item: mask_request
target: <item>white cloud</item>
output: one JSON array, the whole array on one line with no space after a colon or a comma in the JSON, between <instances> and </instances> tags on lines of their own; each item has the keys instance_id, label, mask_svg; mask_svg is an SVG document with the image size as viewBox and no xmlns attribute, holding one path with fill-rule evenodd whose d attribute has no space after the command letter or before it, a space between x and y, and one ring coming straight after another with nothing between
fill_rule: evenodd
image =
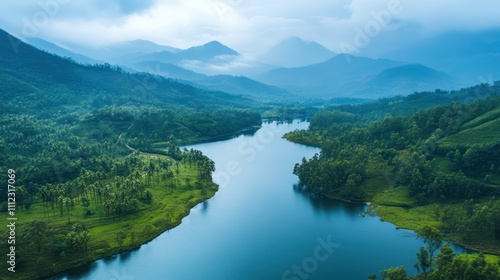
<instances>
[{"instance_id":1,"label":"white cloud","mask_svg":"<svg viewBox=\"0 0 500 280\"><path fill-rule=\"evenodd\" d=\"M36 36L61 43L71 43L93 45L101 45L123 40L144 39L176 47L185 48L216 39L242 53L258 53L286 37L297 36L307 40L315 40L337 51L341 42L352 42L357 29L362 29L374 19L374 14L387 9L389 3L399 2L402 9L400 13L392 14L390 23L378 32L381 34L400 34L404 32L414 32L419 36L460 29L481 29L495 27L500 27L500 19L497 12L500 8L499 0L484 0L479 3L472 0L336 0L297 1L279 0L272 1L262 0L162 0L137 1L113 0L108 1L94 0L85 1L67 0L29 0L25 1L8 1L0 3L0 26L15 35L23 35L27 29Z\"/></svg>"}]
</instances>

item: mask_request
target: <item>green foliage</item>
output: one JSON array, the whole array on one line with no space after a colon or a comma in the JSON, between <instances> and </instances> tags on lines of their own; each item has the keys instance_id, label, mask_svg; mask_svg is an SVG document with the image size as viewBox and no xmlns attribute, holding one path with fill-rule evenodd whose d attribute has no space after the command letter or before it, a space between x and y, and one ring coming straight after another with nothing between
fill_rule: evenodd
<instances>
[{"instance_id":1,"label":"green foliage","mask_svg":"<svg viewBox=\"0 0 500 280\"><path fill-rule=\"evenodd\" d=\"M24 227L23 232L23 239L27 240L30 248L35 249L39 254L46 245L46 242L52 233L48 224L45 220L39 219L35 219L37 220L33 220Z\"/></svg>"},{"instance_id":2,"label":"green foliage","mask_svg":"<svg viewBox=\"0 0 500 280\"><path fill-rule=\"evenodd\" d=\"M460 233L462 241L469 242L476 240L486 239L487 240L496 240L500 237L500 232L497 227L500 223L500 202L493 198L488 203L476 204L472 200L468 200L460 207L446 207L443 212L442 221L444 228L450 232L455 233Z\"/></svg>"},{"instance_id":3,"label":"green foliage","mask_svg":"<svg viewBox=\"0 0 500 280\"><path fill-rule=\"evenodd\" d=\"M135 248L157 236L166 230L179 224L182 218L189 213L189 209L200 202L214 195L217 188L211 181L209 169L213 170L212 162L199 151L191 150L184 150L179 164L165 156L140 154L127 157L127 165L118 159L118 165L111 165L112 173L128 166L131 170L128 176L124 177L100 172L95 173L84 171L82 177L77 179L84 184L77 184L78 181L67 182L66 187L75 186L69 193L73 193L75 204L71 207L62 206L63 216L60 215L61 205L56 194L53 200L50 190L62 190L62 185L42 186L45 194L37 198L30 210L17 213L20 237L15 241L19 243L19 255L25 256L22 261L23 267L18 274L20 278L35 279L40 276L53 274L93 260ZM143 196L150 194L152 204L140 200L141 191L139 187L144 188ZM120 232L126 232L126 238L117 238ZM85 209L90 210L92 215L83 215ZM68 224L68 214L71 218L71 224ZM190 178L190 184L186 183L186 178ZM88 200L89 206L82 205ZM34 250L38 254L31 254Z\"/></svg>"},{"instance_id":4,"label":"green foliage","mask_svg":"<svg viewBox=\"0 0 500 280\"><path fill-rule=\"evenodd\" d=\"M432 264L433 258L435 251L441 247L443 236L439 229L429 226L424 226L418 233L418 237L423 239L426 248L421 247L420 253L417 256L419 261L420 267L425 274L426 265L431 271L433 267ZM428 261L423 260L427 256Z\"/></svg>"},{"instance_id":5,"label":"green foliage","mask_svg":"<svg viewBox=\"0 0 500 280\"><path fill-rule=\"evenodd\" d=\"M70 246L71 246L72 250L78 250L83 249L86 251L88 248L89 236L90 238L89 233L85 226L83 224L75 223L72 227L71 231L67 233L65 242Z\"/></svg>"},{"instance_id":6,"label":"green foliage","mask_svg":"<svg viewBox=\"0 0 500 280\"><path fill-rule=\"evenodd\" d=\"M189 208L214 194L216 187L210 180L215 164L199 151L189 150L182 151L177 145L230 136L241 131L261 124L260 114L250 109L256 107L253 101L218 91L208 91L157 76L146 74L130 74L113 65L82 65L38 50L19 41L14 50L9 40L17 40L0 29L0 81L2 85L0 111L0 170L16 169L17 216L19 220L19 255L24 256L18 262L24 266L18 277L31 279L47 276L123 250L134 248L178 224ZM6 215L7 185L0 187L0 202L3 207L2 215ZM122 238L120 232L131 233L130 238ZM162 217L151 221L151 217ZM30 254L30 249L38 254Z\"/></svg>"},{"instance_id":7,"label":"green foliage","mask_svg":"<svg viewBox=\"0 0 500 280\"><path fill-rule=\"evenodd\" d=\"M495 173L499 171L490 168L500 156L500 143L488 144L473 143L466 148L462 146L442 146L439 139L443 136L460 132L460 125L500 106L500 98L496 97L465 104L452 103L448 106L440 106L418 112L414 115L401 117L393 116L374 121L360 121L362 116L336 110L317 113L311 121L310 131L297 131L286 135L287 138L309 144L315 144L322 147L321 154L297 166L295 172L304 184L314 191L324 193L340 192L349 197L354 185L359 185L365 178L366 159L381 160L392 166L394 182L409 187L411 195L417 198L420 203L424 203L430 199L457 198L472 198L489 194L491 190L487 189L482 181L487 170ZM451 167L458 172L453 174L436 172L432 166L433 160L445 157L452 162ZM348 188L347 181L349 175L359 180L351 180ZM313 175L318 173L323 175L319 177ZM363 193L358 190L356 194Z\"/></svg>"},{"instance_id":8,"label":"green foliage","mask_svg":"<svg viewBox=\"0 0 500 280\"><path fill-rule=\"evenodd\" d=\"M440 105L446 105L452 102L461 103L466 103L478 99L484 99L491 96L498 96L500 92L500 82L496 81L493 85L483 84L458 90L448 91L437 90L433 92L418 92L405 96L398 96L390 98L386 98L380 99L374 102L367 102L363 104L355 105L346 105L334 107L335 109L355 114L360 114L365 116L379 118L393 113L394 111L401 115L406 114L413 114L420 110Z\"/></svg>"},{"instance_id":9,"label":"green foliage","mask_svg":"<svg viewBox=\"0 0 500 280\"><path fill-rule=\"evenodd\" d=\"M436 256L437 269L430 271L426 271L430 266L429 257L425 248L421 247L419 253L417 253L418 261L415 265L420 273L412 277L406 278L405 267L393 268L382 271L382 279L413 279L418 280L422 279L429 280L447 280L451 279L466 280L493 280L500 279L500 267L498 263L488 262L483 254L471 254L455 255L455 254L448 243L442 247L440 253Z\"/></svg>"},{"instance_id":10,"label":"green foliage","mask_svg":"<svg viewBox=\"0 0 500 280\"><path fill-rule=\"evenodd\" d=\"M386 269L388 270L383 270L381 274L383 280L404 280L408 279L407 277L406 270L404 266L399 266L401 267L397 267Z\"/></svg>"},{"instance_id":11,"label":"green foliage","mask_svg":"<svg viewBox=\"0 0 500 280\"><path fill-rule=\"evenodd\" d=\"M436 258L436 263L439 273L443 273L447 268L453 261L453 260L456 255L452 249L450 245L451 244L447 242L440 250Z\"/></svg>"},{"instance_id":12,"label":"green foliage","mask_svg":"<svg viewBox=\"0 0 500 280\"><path fill-rule=\"evenodd\" d=\"M500 106L500 81L490 85L481 85L453 92L425 93L351 106L341 106L323 109L313 116L309 131L293 131L285 136L289 140L321 147L321 152L310 159L305 159L294 167L294 174L298 175L303 188L325 195L352 200L371 201L384 207L374 208L378 214L402 227L418 230L426 225L438 228L455 241L491 252L498 252L500 231L496 229L500 215L495 197L500 193L498 160L500 156L500 126L497 118ZM436 246L428 246L421 255L427 254L429 259L428 267L422 260L425 269L431 268ZM407 115L397 115L403 111ZM418 108L431 107L424 110Z\"/></svg>"}]
</instances>

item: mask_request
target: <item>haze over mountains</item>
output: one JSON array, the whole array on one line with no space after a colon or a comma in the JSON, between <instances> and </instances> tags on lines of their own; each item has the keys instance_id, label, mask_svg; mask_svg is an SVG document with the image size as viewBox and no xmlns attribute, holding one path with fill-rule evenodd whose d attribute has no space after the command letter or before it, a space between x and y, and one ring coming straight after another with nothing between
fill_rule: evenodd
<instances>
[{"instance_id":1,"label":"haze over mountains","mask_svg":"<svg viewBox=\"0 0 500 280\"><path fill-rule=\"evenodd\" d=\"M254 77L258 81L279 86L299 95L308 94L313 97L325 99L333 97L376 98L398 95L406 95L418 91L432 91L437 88L450 89L456 85L450 76L422 65L409 64L398 61L383 59L374 59L343 54L336 56L325 62L303 67L275 69Z\"/></svg>"},{"instance_id":2,"label":"haze over mountains","mask_svg":"<svg viewBox=\"0 0 500 280\"><path fill-rule=\"evenodd\" d=\"M366 52L371 56L382 57L398 60L416 62L447 73L455 78L462 86L484 82L490 82L500 79L500 29L489 29L487 30L478 31L466 30L449 32L426 37L403 45L396 49L392 48L386 44L382 44L383 40L379 42L372 42L373 48L368 48Z\"/></svg>"},{"instance_id":3,"label":"haze over mountains","mask_svg":"<svg viewBox=\"0 0 500 280\"><path fill-rule=\"evenodd\" d=\"M45 110L53 112L62 111L66 108L88 108L108 106L159 106L189 106L193 108L214 108L227 105L237 108L249 104L250 100L219 91L211 91L205 90L172 80L142 73L129 74L109 65L90 66L86 65L81 65L55 55L42 51L22 42L0 29L0 77L3 89L0 93L3 101L1 108L2 113L14 113L29 100L30 104L37 105L32 107L23 107L24 112L33 113L43 115Z\"/></svg>"},{"instance_id":4,"label":"haze over mountains","mask_svg":"<svg viewBox=\"0 0 500 280\"><path fill-rule=\"evenodd\" d=\"M372 99L397 95L407 95L417 91L433 91L437 89L448 90L484 82L491 82L500 77L500 32L494 30L486 32L445 34L411 46L378 54L391 59L378 59L348 54L338 54L315 42L307 42L297 37L291 37L283 40L259 56L255 57L240 53L217 41L212 41L202 45L184 49L160 45L144 40L137 40L117 43L98 49L72 48L79 50L73 51L38 38L31 38L26 41L37 47L84 64L107 63L120 65L128 71L148 72L179 80L205 89L225 91L232 94L247 96L258 100L267 101L286 99L319 99L328 100L336 98Z\"/></svg>"},{"instance_id":5,"label":"haze over mountains","mask_svg":"<svg viewBox=\"0 0 500 280\"><path fill-rule=\"evenodd\" d=\"M260 57L259 60L272 65L283 67L300 67L323 62L333 57L336 53L313 41L307 42L298 37L291 37L282 41L273 47Z\"/></svg>"}]
</instances>

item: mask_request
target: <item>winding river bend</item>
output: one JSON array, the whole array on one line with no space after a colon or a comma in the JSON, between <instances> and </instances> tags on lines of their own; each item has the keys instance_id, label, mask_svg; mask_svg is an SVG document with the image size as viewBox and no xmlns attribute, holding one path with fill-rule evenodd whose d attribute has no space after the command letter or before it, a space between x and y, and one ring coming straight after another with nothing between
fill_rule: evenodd
<instances>
[{"instance_id":1,"label":"winding river bend","mask_svg":"<svg viewBox=\"0 0 500 280\"><path fill-rule=\"evenodd\" d=\"M215 197L196 206L178 227L166 232L137 250L94 262L83 268L75 269L55 279L174 279L178 280L193 279L288 279L292 280L309 279L367 279L368 275L393 266L405 265L409 273L415 273L413 265L416 261L416 253L422 244L412 231L396 230L394 225L380 221L378 217L360 217L366 206L356 205L308 195L295 188L298 178L292 174L293 166L304 157L312 157L319 149L291 143L281 138L288 131L307 128L308 123L295 121L286 124L268 123L253 135L242 135L233 139L190 146L201 151L215 161L217 170L213 175L220 188Z\"/></svg>"}]
</instances>

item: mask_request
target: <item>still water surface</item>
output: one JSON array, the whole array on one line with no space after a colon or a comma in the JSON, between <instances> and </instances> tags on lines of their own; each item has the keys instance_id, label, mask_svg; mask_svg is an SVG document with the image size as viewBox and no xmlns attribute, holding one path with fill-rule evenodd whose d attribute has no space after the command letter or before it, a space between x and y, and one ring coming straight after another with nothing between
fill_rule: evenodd
<instances>
[{"instance_id":1,"label":"still water surface","mask_svg":"<svg viewBox=\"0 0 500 280\"><path fill-rule=\"evenodd\" d=\"M409 273L414 274L413 265L416 261L416 253L422 244L412 231L398 230L392 224L380 221L378 217L364 217L360 215L367 206L346 203L309 195L297 188L298 178L292 174L293 166L304 157L311 158L319 149L291 143L281 138L285 132L308 128L308 123L295 121L283 124L267 123L253 135L243 135L229 140L188 146L199 150L215 161L217 170L213 175L220 188L214 197L195 207L179 226L165 233L137 250L110 258L99 260L83 268L73 270L57 279L115 279L119 280L140 279L231 279L367 279L368 275L393 266L405 265Z\"/></svg>"}]
</instances>

